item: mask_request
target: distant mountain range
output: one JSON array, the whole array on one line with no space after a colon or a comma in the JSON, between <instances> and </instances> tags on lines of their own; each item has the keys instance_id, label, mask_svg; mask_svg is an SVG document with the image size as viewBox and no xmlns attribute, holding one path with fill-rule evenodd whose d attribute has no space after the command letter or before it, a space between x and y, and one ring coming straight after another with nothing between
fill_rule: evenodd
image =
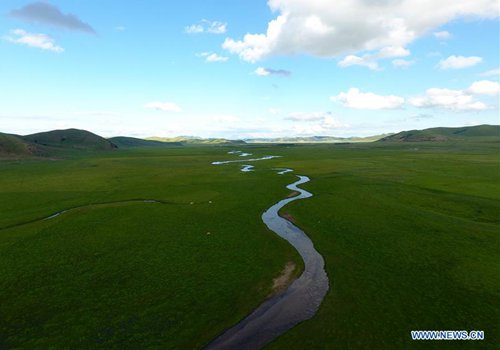
<instances>
[{"instance_id":1,"label":"distant mountain range","mask_svg":"<svg viewBox=\"0 0 500 350\"><path fill-rule=\"evenodd\" d=\"M0 133L0 158L40 157L62 157L76 153L95 152L107 152L122 149L143 148L178 147L190 145L243 145L249 143L343 143L370 142L431 142L481 140L500 140L500 125L479 125L469 127L449 128L445 127L406 131L394 134L379 135L370 137L360 137L342 138L327 136L271 138L260 138L241 140L230 140L221 138L207 139L185 136L170 138L153 137L145 139L119 136L107 139L85 130L73 129L48 131L24 136Z\"/></svg>"},{"instance_id":2,"label":"distant mountain range","mask_svg":"<svg viewBox=\"0 0 500 350\"><path fill-rule=\"evenodd\" d=\"M329 136L322 136L300 137L293 137L271 138L263 138L243 139L247 143L346 143L369 142L373 142L393 134L384 134L382 135L378 135L367 137L353 137L345 138Z\"/></svg>"},{"instance_id":3,"label":"distant mountain range","mask_svg":"<svg viewBox=\"0 0 500 350\"><path fill-rule=\"evenodd\" d=\"M210 138L206 139L197 137L187 136L179 136L177 137L173 137L169 138L165 137L152 137L146 138L146 140L153 141L157 141L165 143L171 143L192 144L245 144L245 141L239 140L232 140L221 138Z\"/></svg>"}]
</instances>

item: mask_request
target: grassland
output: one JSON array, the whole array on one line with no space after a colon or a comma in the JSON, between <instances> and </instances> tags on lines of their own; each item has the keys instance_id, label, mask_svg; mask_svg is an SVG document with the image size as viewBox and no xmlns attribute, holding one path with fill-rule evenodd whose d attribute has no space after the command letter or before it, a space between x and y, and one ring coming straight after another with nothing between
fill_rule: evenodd
<instances>
[{"instance_id":1,"label":"grassland","mask_svg":"<svg viewBox=\"0 0 500 350\"><path fill-rule=\"evenodd\" d=\"M209 163L227 155L225 149L191 149L116 153L61 161L33 160L2 162L0 166L1 178L0 227L6 227L44 217L66 208L83 206L53 219L0 230L0 343L2 348L140 348L183 349L198 348L253 309L271 292L273 278L278 276L288 261L300 262L298 255L284 241L269 233L259 218L270 203L286 195L286 179L271 173L242 174L238 166L216 167ZM128 202L134 199L155 199L164 203Z\"/></svg>"},{"instance_id":2,"label":"grassland","mask_svg":"<svg viewBox=\"0 0 500 350\"><path fill-rule=\"evenodd\" d=\"M289 246L265 229L259 215L273 203L287 195L284 185L291 182L294 174L279 176L269 170L273 167L290 167L312 179L304 187L316 196L284 208L311 237L324 258L332 286L316 318L303 323L271 344L269 349L366 349L493 348L499 339L500 299L500 244L500 163L498 142L443 142L439 143L378 143L357 145L243 146L239 149L259 155L280 155L284 157L257 163L255 173L240 173L238 163L212 167L210 161L228 159L227 151L233 147L214 146L122 151L57 161L39 160L3 161L0 166L0 242L0 348L142 348L185 349L198 348L260 303L270 292L272 281L288 261L299 261ZM411 343L409 331L413 329L448 329L485 330L486 340L481 343L460 342ZM67 208L84 206L53 219L20 225ZM152 198L163 203L130 202Z\"/></svg>"},{"instance_id":3,"label":"grassland","mask_svg":"<svg viewBox=\"0 0 500 350\"><path fill-rule=\"evenodd\" d=\"M332 286L316 318L299 326L276 341L269 349L427 349L477 349L494 348L499 339L500 299L500 180L499 142L472 143L428 143L333 147L303 149L299 152L286 151L297 158L279 164L308 174L312 181L303 187L317 195L309 200L291 204L286 210L311 237L325 258ZM483 343L463 342L433 342L411 343L410 330L439 330L458 329L486 331L486 339Z\"/></svg>"}]
</instances>

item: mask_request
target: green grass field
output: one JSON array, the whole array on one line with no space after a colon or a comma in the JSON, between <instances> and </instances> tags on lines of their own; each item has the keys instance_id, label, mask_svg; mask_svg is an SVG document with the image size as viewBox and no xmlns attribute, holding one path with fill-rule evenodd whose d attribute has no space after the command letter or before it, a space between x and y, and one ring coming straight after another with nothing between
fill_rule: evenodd
<instances>
[{"instance_id":1,"label":"green grass field","mask_svg":"<svg viewBox=\"0 0 500 350\"><path fill-rule=\"evenodd\" d=\"M295 179L293 174L278 176L270 168L290 167L312 179L304 187L316 195L284 208L310 236L325 259L331 287L317 315L268 345L268 349L367 349L492 348L499 343L500 295L500 171L499 142L464 142L403 144L379 143L357 145L245 146L236 148L259 155L282 155L282 158L258 162L254 173L240 173L238 163L215 167L209 162L235 158L225 153L233 147L213 146L121 151L57 160L29 159L0 162L0 324L0 348L38 349L89 348L124 349L198 349L248 313L270 294L273 280L289 260L300 264L300 257L283 241L266 229L260 218L262 211L289 194L284 186ZM463 330L485 330L485 342L411 342L410 333L410 329ZM34 221L68 208L77 208L51 220ZM162 203L143 203L148 198Z\"/></svg>"}]
</instances>

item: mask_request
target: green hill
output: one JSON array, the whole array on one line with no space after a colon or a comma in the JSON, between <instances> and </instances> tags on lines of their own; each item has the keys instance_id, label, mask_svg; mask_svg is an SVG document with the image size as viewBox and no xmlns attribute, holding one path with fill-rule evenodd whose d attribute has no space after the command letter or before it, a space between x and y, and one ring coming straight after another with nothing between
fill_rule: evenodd
<instances>
[{"instance_id":1,"label":"green hill","mask_svg":"<svg viewBox=\"0 0 500 350\"><path fill-rule=\"evenodd\" d=\"M73 129L68 129L66 130L56 130L45 132L28 135L23 137L24 140L40 145L58 148L65 148L85 150L92 150L99 151L112 150L118 147L110 141L102 137L85 130Z\"/></svg>"},{"instance_id":2,"label":"green hill","mask_svg":"<svg viewBox=\"0 0 500 350\"><path fill-rule=\"evenodd\" d=\"M147 140L138 138L117 136L119 137L114 137L107 139L114 144L120 149L126 148L147 147L163 147L178 146L182 146L182 142L166 142L151 140Z\"/></svg>"},{"instance_id":3,"label":"green hill","mask_svg":"<svg viewBox=\"0 0 500 350\"><path fill-rule=\"evenodd\" d=\"M23 136L10 134L0 133L0 158L12 158L36 156L57 157L70 155L76 152L89 151L109 151L118 148L115 144L105 138L84 130L72 129L65 130L57 130L39 133Z\"/></svg>"},{"instance_id":4,"label":"green hill","mask_svg":"<svg viewBox=\"0 0 500 350\"><path fill-rule=\"evenodd\" d=\"M26 156L31 155L34 150L35 150L35 146L25 141L19 136L10 134L0 133L0 157L21 156Z\"/></svg>"},{"instance_id":5,"label":"green hill","mask_svg":"<svg viewBox=\"0 0 500 350\"><path fill-rule=\"evenodd\" d=\"M450 128L442 127L419 130L404 131L396 134L385 137L380 140L382 142L411 142L434 141L440 141L463 140L482 138L500 138L500 125L477 125L479 126L464 127Z\"/></svg>"}]
</instances>

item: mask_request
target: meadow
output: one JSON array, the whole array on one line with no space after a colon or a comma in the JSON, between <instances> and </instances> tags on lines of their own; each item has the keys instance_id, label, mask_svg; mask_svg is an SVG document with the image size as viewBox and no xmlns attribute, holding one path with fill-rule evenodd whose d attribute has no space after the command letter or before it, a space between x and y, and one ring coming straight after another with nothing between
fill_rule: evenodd
<instances>
[{"instance_id":1,"label":"meadow","mask_svg":"<svg viewBox=\"0 0 500 350\"><path fill-rule=\"evenodd\" d=\"M272 293L272 281L289 261L295 262L300 273L300 257L287 243L268 231L260 219L261 212L289 194L284 185L295 181L294 173L279 176L271 168L288 167L312 180L303 186L315 197L293 203L282 210L310 236L325 259L331 287L317 315L268 345L268 349L368 349L491 348L498 343L500 311L500 244L500 142L488 141L409 143L379 143L348 145L276 145L192 146L164 149L139 149L70 157L63 160L24 159L0 161L0 348L198 349L250 312ZM485 330L484 342L411 342L410 329ZM260 155L279 155L284 157L258 162L254 172L242 173L238 164L211 165L211 161L237 159L226 153L234 148ZM76 208L52 219L40 220L67 208Z\"/></svg>"}]
</instances>

